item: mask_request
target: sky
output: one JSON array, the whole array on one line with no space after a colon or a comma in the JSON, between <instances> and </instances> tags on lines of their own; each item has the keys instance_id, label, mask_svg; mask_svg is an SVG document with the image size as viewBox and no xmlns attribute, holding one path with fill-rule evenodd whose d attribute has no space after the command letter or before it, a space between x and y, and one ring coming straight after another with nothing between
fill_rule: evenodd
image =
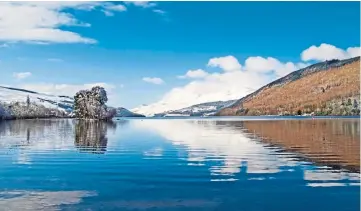
<instances>
[{"instance_id":1,"label":"sky","mask_svg":"<svg viewBox=\"0 0 361 211\"><path fill-rule=\"evenodd\" d=\"M73 95L79 90L98 85L105 87L109 96L109 105L123 107L146 113L176 109L204 102L237 99L286 74L316 62L335 58L342 59L360 55L360 2L145 2L119 2L0 2L0 84L15 87L19 87L50 94Z\"/></svg>"}]
</instances>

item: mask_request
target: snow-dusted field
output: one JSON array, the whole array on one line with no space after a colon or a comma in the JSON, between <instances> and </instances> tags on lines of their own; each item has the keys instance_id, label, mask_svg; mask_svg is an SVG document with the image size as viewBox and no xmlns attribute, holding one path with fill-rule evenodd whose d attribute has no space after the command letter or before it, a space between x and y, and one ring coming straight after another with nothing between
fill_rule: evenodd
<instances>
[{"instance_id":1,"label":"snow-dusted field","mask_svg":"<svg viewBox=\"0 0 361 211\"><path fill-rule=\"evenodd\" d=\"M40 93L33 91L14 88L10 87L6 87L0 86L0 103L8 103L8 104L17 102L22 104L23 102L25 105L28 95L30 99L30 102L45 106L46 108L57 109L64 111L69 110L73 105L73 99L72 97L64 96L59 96L51 95Z\"/></svg>"}]
</instances>

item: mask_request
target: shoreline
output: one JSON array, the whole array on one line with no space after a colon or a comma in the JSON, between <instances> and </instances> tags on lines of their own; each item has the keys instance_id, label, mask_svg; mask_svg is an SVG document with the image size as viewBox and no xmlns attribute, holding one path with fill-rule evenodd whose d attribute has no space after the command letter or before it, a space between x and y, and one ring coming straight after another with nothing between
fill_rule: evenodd
<instances>
[{"instance_id":1,"label":"shoreline","mask_svg":"<svg viewBox=\"0 0 361 211\"><path fill-rule=\"evenodd\" d=\"M166 120L173 119L188 119L217 120L271 120L295 120L330 119L361 119L361 116L169 116L165 117L115 117L111 120L132 119L151 119L155 120L168 119ZM81 119L74 117L30 117L28 118L14 118L0 119L0 121L21 120L47 119L68 119L85 120L89 120L93 121L99 119Z\"/></svg>"}]
</instances>

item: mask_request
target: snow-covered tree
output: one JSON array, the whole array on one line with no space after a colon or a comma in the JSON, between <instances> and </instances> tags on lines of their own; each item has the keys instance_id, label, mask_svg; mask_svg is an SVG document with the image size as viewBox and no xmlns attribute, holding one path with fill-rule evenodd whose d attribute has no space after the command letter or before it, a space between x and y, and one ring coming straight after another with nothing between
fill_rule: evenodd
<instances>
[{"instance_id":1,"label":"snow-covered tree","mask_svg":"<svg viewBox=\"0 0 361 211\"><path fill-rule=\"evenodd\" d=\"M43 105L40 105L33 102L34 103L21 102L1 103L0 101L0 119L18 119L39 118L61 117L66 117L66 113L60 110L52 108L48 108Z\"/></svg>"},{"instance_id":2,"label":"snow-covered tree","mask_svg":"<svg viewBox=\"0 0 361 211\"><path fill-rule=\"evenodd\" d=\"M8 110L4 107L6 107L6 105L0 103L0 120L4 119L8 119L10 118L10 114Z\"/></svg>"},{"instance_id":3,"label":"snow-covered tree","mask_svg":"<svg viewBox=\"0 0 361 211\"><path fill-rule=\"evenodd\" d=\"M115 116L116 112L106 106L106 102L108 101L107 94L104 88L99 86L95 86L90 90L81 90L75 94L74 99L74 109L75 117L85 119L96 119L107 120L111 119Z\"/></svg>"},{"instance_id":4,"label":"snow-covered tree","mask_svg":"<svg viewBox=\"0 0 361 211\"><path fill-rule=\"evenodd\" d=\"M30 98L28 94L26 101L27 105L28 108L30 105Z\"/></svg>"}]
</instances>

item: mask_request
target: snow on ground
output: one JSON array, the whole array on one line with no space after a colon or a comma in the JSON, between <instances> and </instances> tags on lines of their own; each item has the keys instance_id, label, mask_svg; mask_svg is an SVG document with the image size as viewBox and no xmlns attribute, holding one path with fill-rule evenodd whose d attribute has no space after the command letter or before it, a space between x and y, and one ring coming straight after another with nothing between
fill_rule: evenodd
<instances>
[{"instance_id":1,"label":"snow on ground","mask_svg":"<svg viewBox=\"0 0 361 211\"><path fill-rule=\"evenodd\" d=\"M34 91L26 90L0 86L0 102L6 103L17 102L22 103L26 103L27 97L28 95L30 99L30 102L45 106L47 108L58 109L64 111L66 111L69 106L70 108L73 104L73 100L71 97L63 96L58 96L39 93L38 93Z\"/></svg>"}]
</instances>

